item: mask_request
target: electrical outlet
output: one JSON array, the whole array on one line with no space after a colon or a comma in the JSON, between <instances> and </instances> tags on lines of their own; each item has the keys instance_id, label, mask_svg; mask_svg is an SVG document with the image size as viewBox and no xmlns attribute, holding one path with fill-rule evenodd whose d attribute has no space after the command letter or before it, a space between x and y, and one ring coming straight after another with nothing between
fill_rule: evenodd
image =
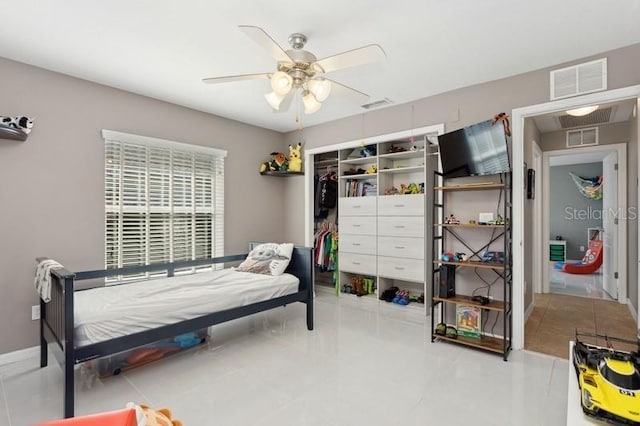
<instances>
[{"instance_id":1,"label":"electrical outlet","mask_svg":"<svg viewBox=\"0 0 640 426\"><path fill-rule=\"evenodd\" d=\"M40 307L39 305L35 305L30 308L32 308L31 315L32 320L39 320L40 318Z\"/></svg>"},{"instance_id":2,"label":"electrical outlet","mask_svg":"<svg viewBox=\"0 0 640 426\"><path fill-rule=\"evenodd\" d=\"M585 251L585 246L580 246L579 249L582 253L583 252Z\"/></svg>"}]
</instances>

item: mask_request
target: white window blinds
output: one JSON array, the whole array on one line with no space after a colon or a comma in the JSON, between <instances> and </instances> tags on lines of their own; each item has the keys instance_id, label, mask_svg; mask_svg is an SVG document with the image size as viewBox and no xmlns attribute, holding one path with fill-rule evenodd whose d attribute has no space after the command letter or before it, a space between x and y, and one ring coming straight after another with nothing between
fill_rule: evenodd
<instances>
[{"instance_id":1,"label":"white window blinds","mask_svg":"<svg viewBox=\"0 0 640 426\"><path fill-rule=\"evenodd\" d=\"M106 238L105 263L107 269L214 257L224 255L224 163L225 151L103 130L105 144L105 210Z\"/></svg>"}]
</instances>

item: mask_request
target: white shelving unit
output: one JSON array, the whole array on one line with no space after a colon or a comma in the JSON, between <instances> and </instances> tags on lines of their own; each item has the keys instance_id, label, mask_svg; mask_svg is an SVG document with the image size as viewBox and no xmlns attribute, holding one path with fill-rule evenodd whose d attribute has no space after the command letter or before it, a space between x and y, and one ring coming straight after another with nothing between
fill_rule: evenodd
<instances>
[{"instance_id":1,"label":"white shelving unit","mask_svg":"<svg viewBox=\"0 0 640 426\"><path fill-rule=\"evenodd\" d=\"M429 311L426 301L430 301L431 288L427 283L427 266L431 248L427 241L433 230L425 224L430 223L431 209L427 209L427 194L431 194L432 183L426 176L431 176L437 165L437 148L428 142L427 137L436 136L432 134L378 142L358 147L339 150L339 189L338 220L340 227L339 260L339 284L341 291L362 279L374 279L375 285L372 292L360 291L360 297L386 304L380 297L384 291L394 286L407 291L415 299L420 298L423 302L412 301L407 305L395 305L405 309L427 315ZM409 187L415 193L397 193ZM356 297L342 292L341 297ZM376 155L359 156L365 152Z\"/></svg>"}]
</instances>

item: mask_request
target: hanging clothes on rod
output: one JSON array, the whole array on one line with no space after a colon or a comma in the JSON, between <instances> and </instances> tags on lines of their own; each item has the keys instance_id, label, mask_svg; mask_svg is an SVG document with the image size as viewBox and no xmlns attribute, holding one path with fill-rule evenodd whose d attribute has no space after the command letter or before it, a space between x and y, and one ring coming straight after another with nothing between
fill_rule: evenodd
<instances>
[{"instance_id":1,"label":"hanging clothes on rod","mask_svg":"<svg viewBox=\"0 0 640 426\"><path fill-rule=\"evenodd\" d=\"M326 219L329 214L329 210L336 207L337 202L338 182L338 177L336 172L329 166L326 170L325 174L319 176L315 174L315 198L314 215L316 220Z\"/></svg>"},{"instance_id":2,"label":"hanging clothes on rod","mask_svg":"<svg viewBox=\"0 0 640 426\"><path fill-rule=\"evenodd\" d=\"M337 270L338 235L336 223L324 222L321 228L314 236L314 241L315 257L314 262L315 266L319 267L321 272Z\"/></svg>"}]
</instances>

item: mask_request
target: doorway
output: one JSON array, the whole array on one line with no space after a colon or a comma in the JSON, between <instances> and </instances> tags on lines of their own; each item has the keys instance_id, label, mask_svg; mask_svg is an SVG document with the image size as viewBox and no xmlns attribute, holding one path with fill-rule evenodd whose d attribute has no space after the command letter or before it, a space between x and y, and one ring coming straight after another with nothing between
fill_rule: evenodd
<instances>
[{"instance_id":1,"label":"doorway","mask_svg":"<svg viewBox=\"0 0 640 426\"><path fill-rule=\"evenodd\" d=\"M545 152L543 156L543 168L546 172L543 187L550 190L546 191L544 213L541 218L543 231L549 240L547 249L550 255L534 269L544 268L541 292L572 295L607 300L617 300L620 293L622 300L626 300L626 283L619 279L619 270L626 270L619 253L626 253L626 234L619 235L623 230L616 223L619 219L620 206L626 206L626 191L621 190L625 185L618 185L618 158L626 158L626 144L617 144L586 148L575 148Z\"/></svg>"},{"instance_id":2,"label":"doorway","mask_svg":"<svg viewBox=\"0 0 640 426\"><path fill-rule=\"evenodd\" d=\"M514 181L513 230L513 278L514 288L513 345L514 349L523 349L525 341L525 309L530 309L532 300L530 297L525 305L525 294L533 288L532 283L525 280L525 264L528 260L524 258L525 244L532 243L524 239L525 231L524 225L525 195L524 183L525 179L524 167L518 166L524 164L525 158L525 118L530 118L541 115L589 105L627 100L631 100L637 104L640 93L640 85L595 93L512 110L513 130L513 177ZM626 283L626 268L619 271L618 279ZM548 256L548 250L544 250L544 257ZM631 283L635 290L638 283ZM626 162L620 162L621 166L626 166ZM630 260L635 263L638 259L634 258ZM636 305L640 302L639 296ZM622 170L618 170L621 176ZM637 236L633 235L634 241Z\"/></svg>"}]
</instances>

